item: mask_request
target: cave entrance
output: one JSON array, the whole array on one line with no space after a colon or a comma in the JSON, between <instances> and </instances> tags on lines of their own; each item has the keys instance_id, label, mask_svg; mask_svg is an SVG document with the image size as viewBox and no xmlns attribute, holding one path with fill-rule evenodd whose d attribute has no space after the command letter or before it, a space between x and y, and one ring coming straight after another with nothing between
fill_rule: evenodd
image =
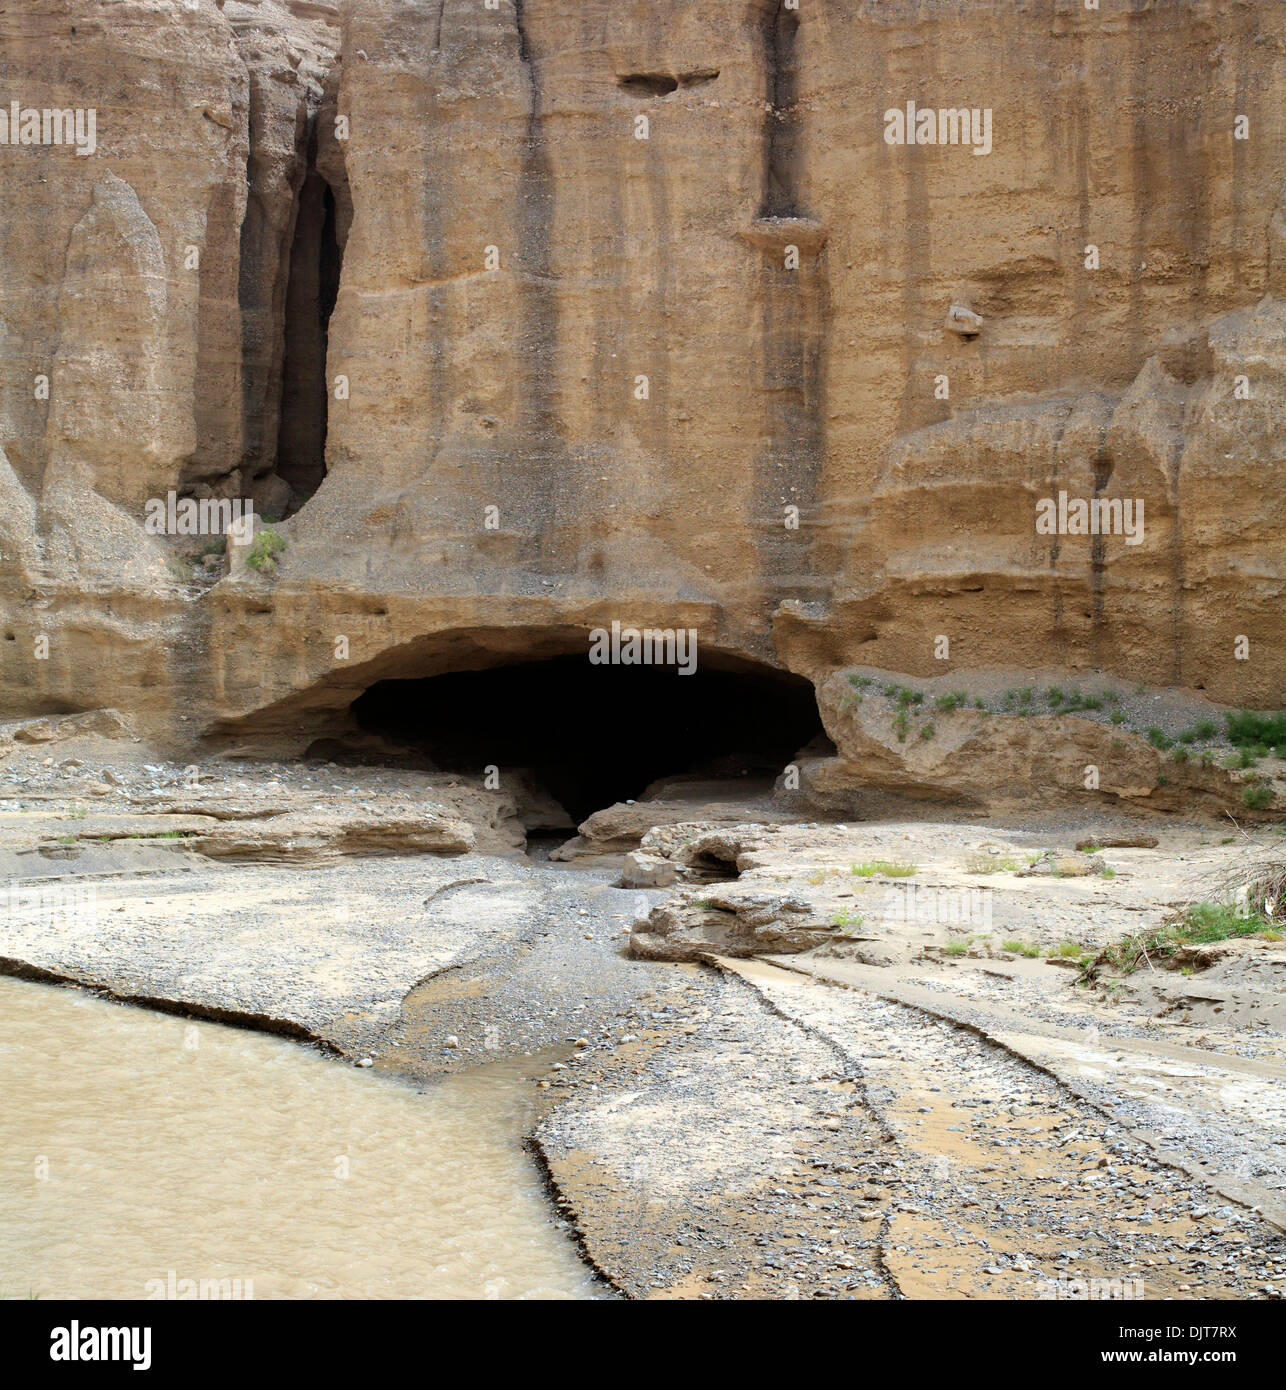
<instances>
[{"instance_id":1,"label":"cave entrance","mask_svg":"<svg viewBox=\"0 0 1286 1390\"><path fill-rule=\"evenodd\" d=\"M577 824L597 809L639 797L658 779L685 774L696 779L763 779L765 788L805 745L824 734L809 681L765 666L714 670L704 664L687 677L670 668L592 665L582 654L375 684L353 703L352 711L361 729L422 753L441 769L484 778L486 768L527 769Z\"/></svg>"},{"instance_id":2,"label":"cave entrance","mask_svg":"<svg viewBox=\"0 0 1286 1390\"><path fill-rule=\"evenodd\" d=\"M282 375L282 393L277 450L276 472L292 487L292 510L311 497L324 478L328 401L326 370L329 322L337 298L342 256L336 232L336 200L330 185L311 167L300 189L287 284Z\"/></svg>"}]
</instances>

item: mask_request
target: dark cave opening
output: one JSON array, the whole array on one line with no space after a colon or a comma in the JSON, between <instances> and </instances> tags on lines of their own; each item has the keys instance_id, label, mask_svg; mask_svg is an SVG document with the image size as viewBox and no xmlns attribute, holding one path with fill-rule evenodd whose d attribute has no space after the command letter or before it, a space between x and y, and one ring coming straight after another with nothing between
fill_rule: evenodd
<instances>
[{"instance_id":1,"label":"dark cave opening","mask_svg":"<svg viewBox=\"0 0 1286 1390\"><path fill-rule=\"evenodd\" d=\"M281 406L278 438L276 472L291 486L295 508L311 497L324 478L328 407L326 368L329 322L337 298L342 258L336 232L336 204L332 188L316 170L311 168L301 187L290 259L285 308Z\"/></svg>"},{"instance_id":2,"label":"dark cave opening","mask_svg":"<svg viewBox=\"0 0 1286 1390\"><path fill-rule=\"evenodd\" d=\"M812 685L803 678L766 668L725 669L702 666L687 677L668 667L591 665L584 655L564 657L417 679L387 680L374 685L353 703L352 712L362 729L421 752L442 770L483 777L485 768L528 769L576 823L614 802L636 799L657 779L686 773L708 778L775 778L804 746L823 734Z\"/></svg>"},{"instance_id":3,"label":"dark cave opening","mask_svg":"<svg viewBox=\"0 0 1286 1390\"><path fill-rule=\"evenodd\" d=\"M636 73L624 75L618 78L619 85L633 96L661 96L670 94L678 89L679 82L676 77L665 74Z\"/></svg>"},{"instance_id":4,"label":"dark cave opening","mask_svg":"<svg viewBox=\"0 0 1286 1390\"><path fill-rule=\"evenodd\" d=\"M765 12L762 37L767 86L764 137L764 183L759 216L766 218L792 218L800 216L799 191L801 152L797 41L799 26L799 12L787 8L782 0L777 0Z\"/></svg>"}]
</instances>

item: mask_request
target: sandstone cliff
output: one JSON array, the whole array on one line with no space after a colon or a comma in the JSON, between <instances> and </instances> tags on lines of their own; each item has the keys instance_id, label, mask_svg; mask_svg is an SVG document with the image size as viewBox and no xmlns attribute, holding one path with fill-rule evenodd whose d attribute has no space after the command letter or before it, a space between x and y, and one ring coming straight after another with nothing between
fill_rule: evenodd
<instances>
[{"instance_id":1,"label":"sandstone cliff","mask_svg":"<svg viewBox=\"0 0 1286 1390\"><path fill-rule=\"evenodd\" d=\"M704 662L779 667L822 685L853 665L931 678L983 668L1089 670L1259 708L1286 703L1281 396L1286 369L1286 13L1270 1L1083 5L1073 0L615 0L399 0L118 0L28 0L0 14L0 96L23 107L96 109L97 149L0 145L4 269L0 290L0 714L126 708L153 738L182 746L216 734L308 742L347 723L349 704L376 681L585 651L588 630L611 620L699 630ZM184 547L144 529L145 502L168 493L253 499L286 543L275 565L175 562ZM1144 537L1037 533L1036 504L1059 496L1143 502ZM907 106L987 111L990 146L889 144L885 112ZM863 780L875 765L832 710L826 723L842 754L821 781ZM994 750L930 784L956 790L995 761ZM888 786L918 781L891 739Z\"/></svg>"}]
</instances>

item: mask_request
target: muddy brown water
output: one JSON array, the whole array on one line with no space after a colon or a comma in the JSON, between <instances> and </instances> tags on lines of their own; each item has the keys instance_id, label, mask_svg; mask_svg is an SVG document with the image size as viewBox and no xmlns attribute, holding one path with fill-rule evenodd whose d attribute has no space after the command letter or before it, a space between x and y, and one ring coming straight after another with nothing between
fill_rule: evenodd
<instances>
[{"instance_id":1,"label":"muddy brown water","mask_svg":"<svg viewBox=\"0 0 1286 1390\"><path fill-rule=\"evenodd\" d=\"M278 1037L118 1005L73 989L0 978L0 1298L138 1298L199 1294L261 1298L590 1298L603 1295L566 1234L553 1222L542 1181L521 1143L530 1115L531 1091L521 1063L496 1064L421 1088L345 1065Z\"/></svg>"}]
</instances>

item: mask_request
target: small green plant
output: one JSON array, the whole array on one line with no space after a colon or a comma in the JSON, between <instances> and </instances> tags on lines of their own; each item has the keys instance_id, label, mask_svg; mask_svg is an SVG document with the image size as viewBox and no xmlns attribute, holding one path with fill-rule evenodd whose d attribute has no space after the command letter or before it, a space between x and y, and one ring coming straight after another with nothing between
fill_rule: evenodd
<instances>
[{"instance_id":1,"label":"small green plant","mask_svg":"<svg viewBox=\"0 0 1286 1390\"><path fill-rule=\"evenodd\" d=\"M1059 687L1051 687L1045 691L1047 701L1052 707L1056 707L1062 703L1066 697L1064 691Z\"/></svg>"},{"instance_id":2,"label":"small green plant","mask_svg":"<svg viewBox=\"0 0 1286 1390\"><path fill-rule=\"evenodd\" d=\"M947 944L945 948L945 953L949 956L958 957L967 954L971 943L969 941L957 940Z\"/></svg>"},{"instance_id":3,"label":"small green plant","mask_svg":"<svg viewBox=\"0 0 1286 1390\"><path fill-rule=\"evenodd\" d=\"M1022 687L1006 691L1002 700L1002 709L1024 715L1029 715L1033 713L1032 703L1035 693L1032 687Z\"/></svg>"},{"instance_id":4,"label":"small green plant","mask_svg":"<svg viewBox=\"0 0 1286 1390\"><path fill-rule=\"evenodd\" d=\"M893 727L899 742L905 743L910 726L910 719L904 707L898 711L893 721Z\"/></svg>"},{"instance_id":5,"label":"small green plant","mask_svg":"<svg viewBox=\"0 0 1286 1390\"><path fill-rule=\"evenodd\" d=\"M1109 865L1105 865L1100 873L1100 877L1104 879L1114 879L1116 876L1116 870Z\"/></svg>"},{"instance_id":6,"label":"small green plant","mask_svg":"<svg viewBox=\"0 0 1286 1390\"><path fill-rule=\"evenodd\" d=\"M856 675L850 675L848 678L850 684L859 689L865 689L874 683L871 677Z\"/></svg>"},{"instance_id":7,"label":"small green plant","mask_svg":"<svg viewBox=\"0 0 1286 1390\"><path fill-rule=\"evenodd\" d=\"M923 740L930 740L935 736L936 730L935 725L931 720L920 727L920 738Z\"/></svg>"},{"instance_id":8,"label":"small green plant","mask_svg":"<svg viewBox=\"0 0 1286 1390\"><path fill-rule=\"evenodd\" d=\"M1174 745L1174 740L1169 737L1157 726L1150 726L1146 731L1147 740L1152 746L1162 751L1167 751Z\"/></svg>"},{"instance_id":9,"label":"small green plant","mask_svg":"<svg viewBox=\"0 0 1286 1390\"><path fill-rule=\"evenodd\" d=\"M943 712L950 712L962 707L967 703L968 696L963 692L952 692L951 694L937 697L934 702L936 708Z\"/></svg>"},{"instance_id":10,"label":"small green plant","mask_svg":"<svg viewBox=\"0 0 1286 1390\"><path fill-rule=\"evenodd\" d=\"M286 540L277 532L269 528L262 531L257 535L246 559L246 564L258 572L272 572L277 568L278 562L277 558L287 547Z\"/></svg>"},{"instance_id":11,"label":"small green plant","mask_svg":"<svg viewBox=\"0 0 1286 1390\"><path fill-rule=\"evenodd\" d=\"M1110 712L1109 717L1110 721L1117 726L1126 723L1128 717L1122 709L1116 708Z\"/></svg>"},{"instance_id":12,"label":"small green plant","mask_svg":"<svg viewBox=\"0 0 1286 1390\"><path fill-rule=\"evenodd\" d=\"M1171 752L1171 760L1176 763L1185 763L1189 757L1189 749L1181 745L1176 745Z\"/></svg>"},{"instance_id":13,"label":"small green plant","mask_svg":"<svg viewBox=\"0 0 1286 1390\"><path fill-rule=\"evenodd\" d=\"M1041 954L1039 948L1031 944L1016 940L1008 940L1003 943L1003 949L1011 953L1029 958L1037 958Z\"/></svg>"},{"instance_id":14,"label":"small green plant","mask_svg":"<svg viewBox=\"0 0 1286 1390\"><path fill-rule=\"evenodd\" d=\"M987 711L987 706L985 700L978 696L974 701L974 709L982 711Z\"/></svg>"},{"instance_id":15,"label":"small green plant","mask_svg":"<svg viewBox=\"0 0 1286 1390\"><path fill-rule=\"evenodd\" d=\"M832 918L832 924L840 929L851 930L861 925L864 919L862 915L850 912L846 907L837 912Z\"/></svg>"},{"instance_id":16,"label":"small green plant","mask_svg":"<svg viewBox=\"0 0 1286 1390\"><path fill-rule=\"evenodd\" d=\"M1250 810L1262 810L1270 806L1274 798L1271 786L1262 780L1244 788L1242 795L1243 804Z\"/></svg>"},{"instance_id":17,"label":"small green plant","mask_svg":"<svg viewBox=\"0 0 1286 1390\"><path fill-rule=\"evenodd\" d=\"M1077 958L1084 954L1083 948L1079 944L1069 941L1063 941L1053 954L1062 958Z\"/></svg>"},{"instance_id":18,"label":"small green plant","mask_svg":"<svg viewBox=\"0 0 1286 1390\"><path fill-rule=\"evenodd\" d=\"M851 873L855 876L866 878L877 876L894 877L904 877L916 875L917 867L914 863L896 861L874 860L851 864Z\"/></svg>"}]
</instances>

